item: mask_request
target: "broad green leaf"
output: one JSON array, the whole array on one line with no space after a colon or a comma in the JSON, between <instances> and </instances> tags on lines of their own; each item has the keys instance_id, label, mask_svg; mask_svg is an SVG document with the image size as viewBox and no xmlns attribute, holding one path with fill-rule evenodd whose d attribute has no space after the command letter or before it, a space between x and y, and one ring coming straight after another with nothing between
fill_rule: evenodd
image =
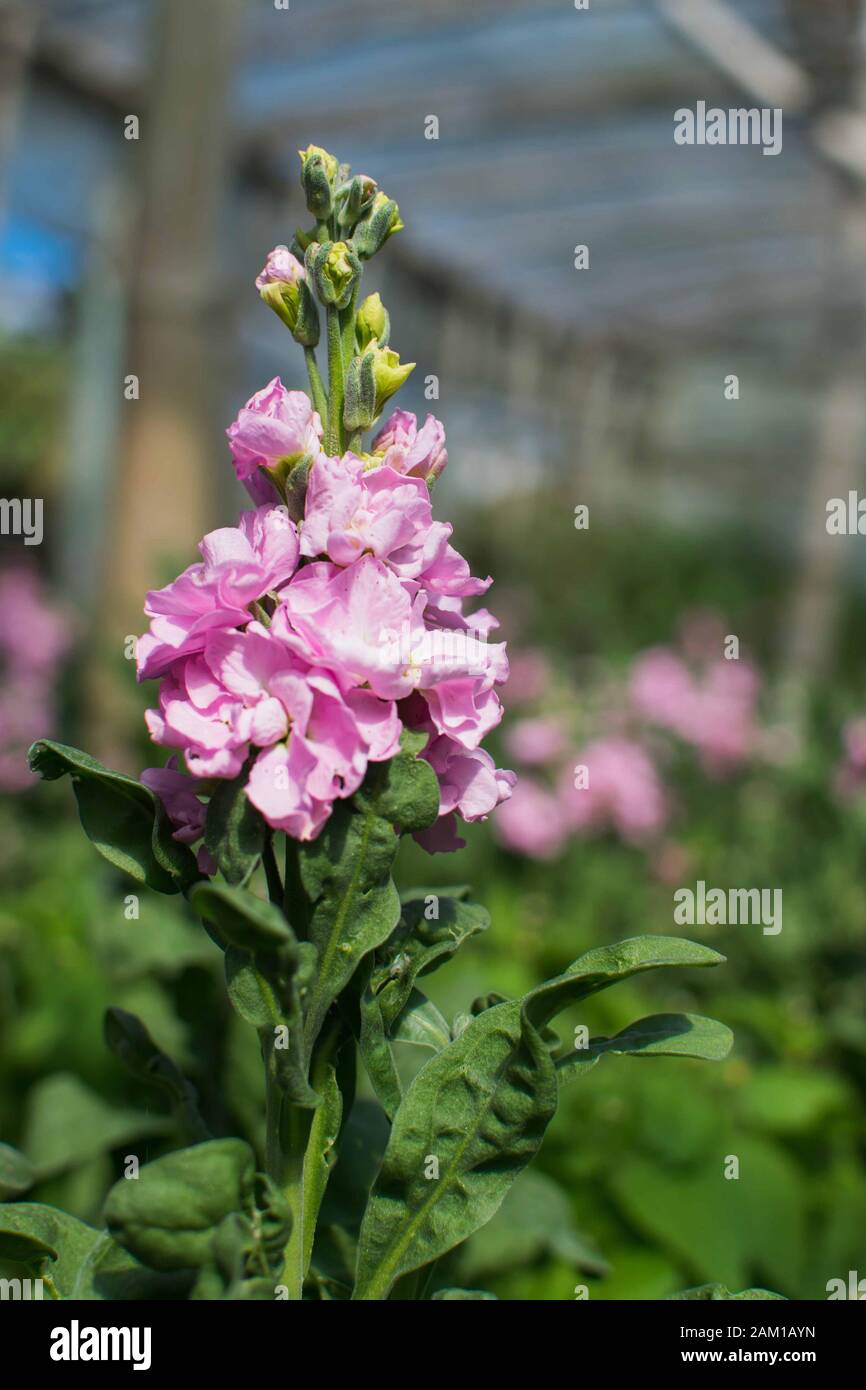
<instances>
[{"instance_id":1,"label":"broad green leaf","mask_svg":"<svg viewBox=\"0 0 866 1390\"><path fill-rule=\"evenodd\" d=\"M438 783L430 765L405 748L390 762L373 765L362 787L350 801L338 803L318 839L298 848L298 873L304 899L291 905L304 934L317 948L319 961L315 979L305 1004L307 1051L311 1050L331 1003L345 988L364 956L387 940L400 920L400 899L390 874L402 832L424 829L437 818L439 801Z\"/></svg>"},{"instance_id":2,"label":"broad green leaf","mask_svg":"<svg viewBox=\"0 0 866 1390\"><path fill-rule=\"evenodd\" d=\"M761 1288L752 1288L733 1294L723 1283L708 1284L666 1296L666 1301L677 1300L724 1301L751 1300L772 1300L785 1301L784 1296Z\"/></svg>"},{"instance_id":3,"label":"broad green leaf","mask_svg":"<svg viewBox=\"0 0 866 1390\"><path fill-rule=\"evenodd\" d=\"M8 1197L17 1195L27 1190L37 1179L30 1160L26 1156L8 1144L0 1143L0 1200L4 1200Z\"/></svg>"},{"instance_id":4,"label":"broad green leaf","mask_svg":"<svg viewBox=\"0 0 866 1390\"><path fill-rule=\"evenodd\" d=\"M489 927L489 914L478 905L434 894L425 894L404 903L398 927L370 961L367 980L360 997L360 1047L363 1061L378 1096L389 1116L393 1116L401 1101L402 1091L390 1043L392 1032L412 993L415 979L438 968L468 939Z\"/></svg>"},{"instance_id":5,"label":"broad green leaf","mask_svg":"<svg viewBox=\"0 0 866 1390\"><path fill-rule=\"evenodd\" d=\"M151 1135L165 1133L171 1122L166 1118L110 1105L72 1074L58 1073L39 1081L30 1093L23 1146L40 1180L80 1166L92 1159L117 1147Z\"/></svg>"},{"instance_id":6,"label":"broad green leaf","mask_svg":"<svg viewBox=\"0 0 866 1390\"><path fill-rule=\"evenodd\" d=\"M304 1276L309 1270L317 1221L337 1155L337 1145L341 1130L344 1103L338 1075L340 1050L345 1047L354 1048L354 1042L339 1021L325 1029L316 1046L311 1067L311 1085L323 1101L313 1116L304 1162L303 1267Z\"/></svg>"},{"instance_id":7,"label":"broad green leaf","mask_svg":"<svg viewBox=\"0 0 866 1390\"><path fill-rule=\"evenodd\" d=\"M557 1105L556 1069L542 1030L563 1007L642 971L663 966L714 965L723 958L707 948L677 938L651 937L634 939L585 953L563 974L533 990L523 1000L496 1004L477 1015L456 1040L420 1069L397 1112L382 1167L370 1197L361 1231L355 1299L386 1298L396 1279L440 1257L491 1219L512 1183L535 1154Z\"/></svg>"},{"instance_id":8,"label":"broad green leaf","mask_svg":"<svg viewBox=\"0 0 866 1390\"><path fill-rule=\"evenodd\" d=\"M229 998L242 1018L260 1031L268 1066L287 1098L302 1106L318 1106L319 1098L308 1083L303 1043L302 990L306 988L314 965L314 948L308 943L299 943L280 909L247 890L208 882L197 885L189 895L192 907L212 924L226 945L225 969Z\"/></svg>"},{"instance_id":9,"label":"broad green leaf","mask_svg":"<svg viewBox=\"0 0 866 1390\"><path fill-rule=\"evenodd\" d=\"M225 1217L235 1212L251 1212L254 1204L255 1182L255 1158L248 1144L238 1139L219 1139L169 1154L141 1168L138 1178L122 1178L110 1191L104 1208L107 1225L114 1238L144 1264L163 1272L202 1266L211 1258L211 1244L216 1230Z\"/></svg>"},{"instance_id":10,"label":"broad green leaf","mask_svg":"<svg viewBox=\"0 0 866 1390\"><path fill-rule=\"evenodd\" d=\"M547 1175L530 1168L523 1172L507 1194L499 1210L487 1225L475 1232L456 1254L456 1273L460 1283L471 1286L505 1270L511 1271L533 1263L546 1256L559 1259L576 1269L595 1275L604 1275L609 1267L595 1247L576 1230L571 1202L567 1194Z\"/></svg>"},{"instance_id":11,"label":"broad green leaf","mask_svg":"<svg viewBox=\"0 0 866 1390\"><path fill-rule=\"evenodd\" d=\"M131 778L107 769L89 755L80 750L52 741L40 740L29 751L30 768L46 780L56 780L65 775L71 776L83 829L102 856L135 879L162 893L173 894L185 889L200 876L192 850L173 839L170 825L160 802L148 788Z\"/></svg>"},{"instance_id":12,"label":"broad green leaf","mask_svg":"<svg viewBox=\"0 0 866 1390\"><path fill-rule=\"evenodd\" d=\"M45 1297L64 1300L141 1299L185 1296L184 1284L145 1268L118 1246L106 1232L97 1230L58 1209L37 1203L0 1204L0 1258L15 1260L45 1280Z\"/></svg>"},{"instance_id":13,"label":"broad green leaf","mask_svg":"<svg viewBox=\"0 0 866 1390\"><path fill-rule=\"evenodd\" d=\"M193 1142L210 1137L200 1115L196 1090L173 1061L154 1042L142 1021L133 1014L118 1008L109 1008L105 1014L104 1031L107 1045L131 1074L139 1080L160 1090L167 1096L175 1112L188 1131Z\"/></svg>"},{"instance_id":14,"label":"broad green leaf","mask_svg":"<svg viewBox=\"0 0 866 1390\"><path fill-rule=\"evenodd\" d=\"M451 1042L451 1034L449 1025L437 1007L418 990L413 990L405 1007L395 1022L391 1035L394 1040L431 1049L435 1052L439 1052Z\"/></svg>"},{"instance_id":15,"label":"broad green leaf","mask_svg":"<svg viewBox=\"0 0 866 1390\"><path fill-rule=\"evenodd\" d=\"M250 874L263 852L267 830L264 820L245 794L245 789L248 779L248 768L244 769L236 779L220 781L209 802L205 821L204 842L229 884L239 884Z\"/></svg>"},{"instance_id":16,"label":"broad green leaf","mask_svg":"<svg viewBox=\"0 0 866 1390\"><path fill-rule=\"evenodd\" d=\"M692 1014L662 1014L648 1017L628 1026L615 1036L590 1038L586 1048L577 1048L557 1060L557 1074L562 1082L589 1070L605 1054L643 1056L679 1056L710 1060L723 1060L728 1054L733 1042L733 1034L725 1025L715 1020Z\"/></svg>"},{"instance_id":17,"label":"broad green leaf","mask_svg":"<svg viewBox=\"0 0 866 1390\"><path fill-rule=\"evenodd\" d=\"M189 900L195 912L212 924L225 943L247 951L274 950L296 946L294 934L284 916L278 907L247 890L207 881L195 885L189 895Z\"/></svg>"}]
</instances>

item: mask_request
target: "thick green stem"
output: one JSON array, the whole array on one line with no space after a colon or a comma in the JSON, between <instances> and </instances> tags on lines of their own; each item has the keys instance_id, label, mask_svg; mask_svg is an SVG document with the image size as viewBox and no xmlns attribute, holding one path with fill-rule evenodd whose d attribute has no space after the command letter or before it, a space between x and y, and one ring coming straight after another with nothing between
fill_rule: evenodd
<instances>
[{"instance_id":1,"label":"thick green stem","mask_svg":"<svg viewBox=\"0 0 866 1390\"><path fill-rule=\"evenodd\" d=\"M318 413L322 422L323 429L326 433L328 429L328 409L327 396L318 365L314 348L307 345L304 349L305 359L314 407Z\"/></svg>"},{"instance_id":2,"label":"thick green stem","mask_svg":"<svg viewBox=\"0 0 866 1390\"><path fill-rule=\"evenodd\" d=\"M342 420L345 390L345 377L342 346L340 315L336 307L329 305L327 311L329 388L328 415L327 450L331 455L343 453L344 445L344 429Z\"/></svg>"},{"instance_id":3,"label":"thick green stem","mask_svg":"<svg viewBox=\"0 0 866 1390\"><path fill-rule=\"evenodd\" d=\"M304 1175L305 1157L314 1111L294 1105L287 1099L278 1083L273 1062L273 1042L268 1038L264 1044L266 1075L266 1160L268 1172L287 1200L292 1216L291 1234L285 1250L283 1267L277 1281L287 1288L289 1300L301 1301L305 1271L305 1208Z\"/></svg>"}]
</instances>

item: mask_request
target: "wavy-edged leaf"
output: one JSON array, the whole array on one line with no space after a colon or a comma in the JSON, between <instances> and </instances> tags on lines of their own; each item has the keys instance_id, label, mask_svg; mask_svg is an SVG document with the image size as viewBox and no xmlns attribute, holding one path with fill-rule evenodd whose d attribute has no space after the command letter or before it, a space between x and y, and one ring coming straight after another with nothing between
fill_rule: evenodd
<instances>
[{"instance_id":1,"label":"wavy-edged leaf","mask_svg":"<svg viewBox=\"0 0 866 1390\"><path fill-rule=\"evenodd\" d=\"M331 1003L344 989L363 958L389 938L400 920L400 899L390 874L401 833L427 828L438 816L439 786L430 764L415 757L416 740L404 734L402 751L390 761L372 766L362 787L350 801L338 803L318 839L298 848L298 873L303 899L292 905L308 938L318 950L318 968L305 1006L307 1050L311 1050Z\"/></svg>"},{"instance_id":2,"label":"wavy-edged leaf","mask_svg":"<svg viewBox=\"0 0 866 1390\"><path fill-rule=\"evenodd\" d=\"M123 1178L112 1187L105 1204L105 1218L111 1235L141 1262L156 1270L169 1271L200 1267L211 1258L211 1242L220 1223L231 1213L252 1211L255 1191L255 1159L250 1146L240 1139L219 1139L171 1153L143 1166L137 1178Z\"/></svg>"},{"instance_id":3,"label":"wavy-edged leaf","mask_svg":"<svg viewBox=\"0 0 866 1390\"><path fill-rule=\"evenodd\" d=\"M362 1224L354 1298L385 1299L396 1279L437 1259L487 1222L500 1205L512 1182L536 1153L557 1104L556 1068L542 1031L553 1016L569 1004L645 970L667 966L713 966L723 959L716 951L678 938L647 937L593 950L580 957L566 972L529 993L523 1000L496 1004L475 1017L455 1041L420 1069L397 1112L390 1139Z\"/></svg>"},{"instance_id":4,"label":"wavy-edged leaf","mask_svg":"<svg viewBox=\"0 0 866 1390\"><path fill-rule=\"evenodd\" d=\"M46 780L56 780L66 775L71 777L83 828L96 849L103 857L138 881L166 895L184 890L200 876L192 850L173 839L171 826L159 801L147 787L131 778L108 769L82 750L49 740L40 740L32 745L28 755L30 769Z\"/></svg>"},{"instance_id":5,"label":"wavy-edged leaf","mask_svg":"<svg viewBox=\"0 0 866 1390\"><path fill-rule=\"evenodd\" d=\"M437 1053L450 1044L451 1034L448 1023L435 1004L418 990L413 990L407 1003L395 1022L391 1036L396 1041L427 1048Z\"/></svg>"},{"instance_id":6,"label":"wavy-edged leaf","mask_svg":"<svg viewBox=\"0 0 866 1390\"><path fill-rule=\"evenodd\" d=\"M80 1166L114 1148L144 1137L164 1133L172 1124L167 1118L109 1104L71 1073L55 1073L44 1078L32 1088L29 1097L23 1144L38 1179L44 1179Z\"/></svg>"},{"instance_id":7,"label":"wavy-edged leaf","mask_svg":"<svg viewBox=\"0 0 866 1390\"><path fill-rule=\"evenodd\" d=\"M604 1054L642 1056L676 1056L715 1061L724 1059L730 1051L734 1035L727 1026L716 1020L693 1014L660 1014L647 1017L626 1027L613 1037L592 1037L585 1048L577 1048L557 1060L557 1074L562 1082L588 1071Z\"/></svg>"},{"instance_id":8,"label":"wavy-edged leaf","mask_svg":"<svg viewBox=\"0 0 866 1390\"><path fill-rule=\"evenodd\" d=\"M0 1258L20 1265L34 1276L44 1279L46 1297L63 1300L138 1299L185 1296L185 1287L173 1276L158 1275L145 1268L107 1234L80 1221L59 1209L36 1203L7 1203L0 1206Z\"/></svg>"},{"instance_id":9,"label":"wavy-edged leaf","mask_svg":"<svg viewBox=\"0 0 866 1390\"><path fill-rule=\"evenodd\" d=\"M398 926L370 963L360 997L360 1026L359 1043L363 1060L377 1095L391 1118L402 1100L402 1090L390 1043L393 1031L413 992L415 981L447 961L464 942L489 926L489 915L483 907L460 899L415 891L418 895L404 902Z\"/></svg>"}]
</instances>

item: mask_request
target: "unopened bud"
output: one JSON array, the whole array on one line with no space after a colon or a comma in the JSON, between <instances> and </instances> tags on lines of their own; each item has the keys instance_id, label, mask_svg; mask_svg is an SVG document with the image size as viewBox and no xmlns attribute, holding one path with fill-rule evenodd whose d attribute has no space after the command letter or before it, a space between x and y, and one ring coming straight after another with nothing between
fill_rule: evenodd
<instances>
[{"instance_id":1,"label":"unopened bud","mask_svg":"<svg viewBox=\"0 0 866 1390\"><path fill-rule=\"evenodd\" d=\"M363 259L368 259L374 255L391 235L403 229L404 223L400 217L398 205L383 192L378 192L374 198L369 208L355 228L352 239L358 254Z\"/></svg>"},{"instance_id":2,"label":"unopened bud","mask_svg":"<svg viewBox=\"0 0 866 1390\"><path fill-rule=\"evenodd\" d=\"M376 391L375 416L378 417L386 403L404 383L415 367L415 363L400 364L399 353L389 348L372 348L370 352L374 360L373 369Z\"/></svg>"},{"instance_id":3,"label":"unopened bud","mask_svg":"<svg viewBox=\"0 0 866 1390\"><path fill-rule=\"evenodd\" d=\"M325 221L332 214L334 181L338 178L339 168L338 161L322 148L311 145L304 151L299 151L302 165L301 180L306 199L308 210L319 221Z\"/></svg>"},{"instance_id":4,"label":"unopened bud","mask_svg":"<svg viewBox=\"0 0 866 1390\"><path fill-rule=\"evenodd\" d=\"M356 328L359 347L362 351L371 343L381 347L386 347L390 333L390 318L378 292L366 297L360 306L357 317Z\"/></svg>"},{"instance_id":5,"label":"unopened bud","mask_svg":"<svg viewBox=\"0 0 866 1390\"><path fill-rule=\"evenodd\" d=\"M337 221L340 227L350 233L354 226L371 205L378 186L373 179L365 175L356 175L337 192L336 198L338 205Z\"/></svg>"},{"instance_id":6,"label":"unopened bud","mask_svg":"<svg viewBox=\"0 0 866 1390\"><path fill-rule=\"evenodd\" d=\"M350 433L360 430L367 430L377 417L376 404L375 350L371 349L354 358L349 365L346 376L343 421L346 428Z\"/></svg>"},{"instance_id":7,"label":"unopened bud","mask_svg":"<svg viewBox=\"0 0 866 1390\"><path fill-rule=\"evenodd\" d=\"M352 246L345 242L313 243L308 247L305 258L307 270L312 280L321 303L342 309L348 304L361 273L360 262Z\"/></svg>"}]
</instances>

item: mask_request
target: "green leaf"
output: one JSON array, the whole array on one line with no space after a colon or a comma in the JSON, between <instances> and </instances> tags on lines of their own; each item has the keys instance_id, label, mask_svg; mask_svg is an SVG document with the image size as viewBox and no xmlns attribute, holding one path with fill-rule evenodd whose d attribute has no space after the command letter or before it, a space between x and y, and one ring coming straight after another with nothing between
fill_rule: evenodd
<instances>
[{"instance_id":1,"label":"green leaf","mask_svg":"<svg viewBox=\"0 0 866 1390\"><path fill-rule=\"evenodd\" d=\"M25 1191L35 1182L36 1176L31 1163L27 1157L11 1146L0 1142L0 1200L4 1200L9 1196L13 1196Z\"/></svg>"},{"instance_id":2,"label":"green leaf","mask_svg":"<svg viewBox=\"0 0 866 1390\"><path fill-rule=\"evenodd\" d=\"M772 1300L785 1301L784 1296L761 1288L752 1288L736 1293L731 1293L725 1285L718 1283L704 1285L666 1296L666 1301L675 1300L695 1300L708 1301L731 1300Z\"/></svg>"},{"instance_id":3,"label":"green leaf","mask_svg":"<svg viewBox=\"0 0 866 1390\"><path fill-rule=\"evenodd\" d=\"M306 989L314 964L314 947L298 941L280 909L247 890L208 882L197 885L189 895L194 910L209 921L226 944L225 969L229 998L242 1018L260 1031L268 1064L286 1097L299 1106L315 1107L320 1101L307 1079L303 1040L302 989ZM277 1037L276 1029L287 1029L286 1046Z\"/></svg>"},{"instance_id":4,"label":"green leaf","mask_svg":"<svg viewBox=\"0 0 866 1390\"><path fill-rule=\"evenodd\" d=\"M37 1083L30 1093L23 1145L40 1181L79 1166L117 1147L147 1136L164 1133L171 1123L166 1118L110 1105L72 1074L56 1073Z\"/></svg>"},{"instance_id":5,"label":"green leaf","mask_svg":"<svg viewBox=\"0 0 866 1390\"><path fill-rule=\"evenodd\" d=\"M160 802L148 788L133 779L105 768L91 756L77 749L48 740L40 740L31 747L28 757L31 769L46 780L56 780L65 775L71 776L83 829L102 857L138 881L162 893L172 894L184 890L200 876L192 850L173 839L170 825Z\"/></svg>"},{"instance_id":6,"label":"green leaf","mask_svg":"<svg viewBox=\"0 0 866 1390\"><path fill-rule=\"evenodd\" d=\"M183 1297L185 1291L175 1278L155 1275L118 1246L106 1232L97 1230L58 1209L35 1203L0 1204L0 1259L13 1260L44 1279L46 1296L63 1300L84 1300Z\"/></svg>"},{"instance_id":7,"label":"green leaf","mask_svg":"<svg viewBox=\"0 0 866 1390\"><path fill-rule=\"evenodd\" d=\"M390 874L402 832L426 828L438 815L438 783L430 765L405 748L392 761L373 765L362 787L350 801L338 804L317 840L298 848L298 872L304 900L292 904L307 937L318 950L318 969L305 1006L307 1050L311 1050L331 1003L345 988L363 957L386 941L400 921L400 900Z\"/></svg>"},{"instance_id":8,"label":"green leaf","mask_svg":"<svg viewBox=\"0 0 866 1390\"><path fill-rule=\"evenodd\" d=\"M491 1219L512 1183L537 1151L557 1105L557 1072L542 1030L554 1015L569 1004L645 970L663 966L714 965L723 958L710 949L677 938L647 937L593 950L580 957L566 972L529 993L523 1000L497 1004L477 1015L456 1040L420 1069L397 1112L382 1167L370 1197L361 1232L355 1299L385 1299L396 1279L440 1257Z\"/></svg>"},{"instance_id":9,"label":"green leaf","mask_svg":"<svg viewBox=\"0 0 866 1390\"><path fill-rule=\"evenodd\" d=\"M439 1052L451 1042L451 1034L449 1025L437 1007L418 990L413 990L408 1002L394 1024L392 1035L393 1040L431 1049L435 1052Z\"/></svg>"},{"instance_id":10,"label":"green leaf","mask_svg":"<svg viewBox=\"0 0 866 1390\"><path fill-rule=\"evenodd\" d=\"M400 1016L411 996L416 979L436 969L453 955L465 941L489 927L489 914L479 905L430 893L404 902L398 926L370 963L367 983L363 988L360 1000L360 1047L365 1066L379 1098L390 1117L401 1102L402 1091L389 1040ZM436 917L426 915L435 910Z\"/></svg>"},{"instance_id":11,"label":"green leaf","mask_svg":"<svg viewBox=\"0 0 866 1390\"><path fill-rule=\"evenodd\" d=\"M104 1208L107 1225L114 1238L144 1264L163 1272L203 1266L211 1257L211 1243L218 1226L230 1213L253 1211L255 1188L255 1158L248 1144L238 1139L217 1139L164 1156L141 1168L138 1178L122 1178L110 1191Z\"/></svg>"},{"instance_id":12,"label":"green leaf","mask_svg":"<svg viewBox=\"0 0 866 1390\"><path fill-rule=\"evenodd\" d=\"M210 1137L199 1113L197 1091L173 1061L154 1042L142 1021L133 1014L118 1008L109 1008L105 1014L104 1030L107 1046L134 1077L166 1094L177 1116L187 1129L194 1142Z\"/></svg>"},{"instance_id":13,"label":"green leaf","mask_svg":"<svg viewBox=\"0 0 866 1390\"><path fill-rule=\"evenodd\" d=\"M512 1271L534 1263L546 1256L593 1275L602 1275L608 1272L608 1266L597 1250L575 1227L571 1199L548 1175L531 1168L523 1172L507 1194L499 1210L488 1224L473 1235L457 1253L456 1273L460 1282L470 1286L504 1270Z\"/></svg>"},{"instance_id":14,"label":"green leaf","mask_svg":"<svg viewBox=\"0 0 866 1390\"><path fill-rule=\"evenodd\" d=\"M575 1049L557 1060L557 1074L562 1082L588 1070L605 1054L643 1056L679 1056L710 1060L723 1060L728 1054L733 1042L733 1033L725 1025L715 1020L692 1014L661 1014L648 1017L628 1026L615 1036L590 1038L586 1048Z\"/></svg>"},{"instance_id":15,"label":"green leaf","mask_svg":"<svg viewBox=\"0 0 866 1390\"><path fill-rule=\"evenodd\" d=\"M240 884L252 872L264 849L267 831L265 821L245 794L249 768L245 767L239 776L232 780L220 780L209 802L205 820L204 843L214 858L229 884Z\"/></svg>"}]
</instances>

